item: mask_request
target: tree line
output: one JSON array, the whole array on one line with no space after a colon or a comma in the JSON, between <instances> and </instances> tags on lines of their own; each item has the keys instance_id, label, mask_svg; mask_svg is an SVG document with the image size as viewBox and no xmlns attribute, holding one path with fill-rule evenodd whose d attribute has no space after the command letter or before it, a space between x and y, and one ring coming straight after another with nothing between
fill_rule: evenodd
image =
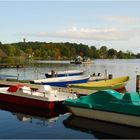
<instances>
[{"instance_id":1,"label":"tree line","mask_svg":"<svg viewBox=\"0 0 140 140\"><path fill-rule=\"evenodd\" d=\"M101 46L98 50L95 46L91 46L85 45L81 43L80 44L74 43L68 43L70 42L62 43L56 43L48 42L50 43L42 42L20 42L16 43L4 44L0 43L0 49L2 49L8 56L9 57L25 57L31 59L37 59L56 60L68 60L73 59L77 56L79 55L83 57L85 56L90 58L93 59L131 59L140 58L140 53L134 54L133 52L129 51L124 52L120 50L121 51L118 51L112 48L109 49L107 46Z\"/></svg>"}]
</instances>

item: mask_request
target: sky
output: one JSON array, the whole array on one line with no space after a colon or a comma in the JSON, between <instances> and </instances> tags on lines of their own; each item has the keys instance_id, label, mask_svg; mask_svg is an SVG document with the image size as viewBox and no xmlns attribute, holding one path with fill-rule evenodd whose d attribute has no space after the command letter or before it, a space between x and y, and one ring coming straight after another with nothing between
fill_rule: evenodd
<instances>
[{"instance_id":1,"label":"sky","mask_svg":"<svg viewBox=\"0 0 140 140\"><path fill-rule=\"evenodd\" d=\"M65 0L61 1L0 1L0 40L3 44L6 43L12 43L19 42L23 41L23 38L26 38L26 41L57 42L63 42L82 43L90 46L94 46L99 49L102 46L106 46L113 49L125 51L129 50L135 53L140 53L140 1L68 1Z\"/></svg>"}]
</instances>

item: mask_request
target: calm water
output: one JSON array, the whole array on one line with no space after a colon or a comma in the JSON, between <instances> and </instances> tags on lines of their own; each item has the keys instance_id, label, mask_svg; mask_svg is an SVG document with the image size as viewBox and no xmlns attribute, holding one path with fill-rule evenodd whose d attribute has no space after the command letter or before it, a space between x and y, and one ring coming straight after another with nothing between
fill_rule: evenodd
<instances>
[{"instance_id":1,"label":"calm water","mask_svg":"<svg viewBox=\"0 0 140 140\"><path fill-rule=\"evenodd\" d=\"M0 138L20 138L18 139L25 138L47 138L51 139L52 138L57 139L55 138L64 139L81 139L106 138L110 138L111 136L103 134L101 131L101 133L97 133L94 129L90 130L77 127L72 127L74 126L63 124L64 119L65 121L69 120L70 113L63 111L65 112L43 112L45 111L40 112L40 110L34 110L32 109L12 107L8 105L5 105L1 103L0 106L1 110L0 111ZM87 70L90 74L95 73L99 73L104 74L106 69L108 74L113 74L113 77L124 76L128 75L130 76L130 80L126 88L129 91L135 91L136 75L140 73L140 65L139 60L96 60L95 59L94 64L86 65L75 65L69 64L69 61L54 61L50 63L48 62L50 61L38 61L31 65L31 66L24 68L20 68L17 70L16 68L6 69L8 68L2 69L0 69L0 74L6 74L18 76L16 75L19 74L19 79L30 80L41 78L45 78L44 74L52 69L57 70L63 70L82 69Z\"/></svg>"}]
</instances>

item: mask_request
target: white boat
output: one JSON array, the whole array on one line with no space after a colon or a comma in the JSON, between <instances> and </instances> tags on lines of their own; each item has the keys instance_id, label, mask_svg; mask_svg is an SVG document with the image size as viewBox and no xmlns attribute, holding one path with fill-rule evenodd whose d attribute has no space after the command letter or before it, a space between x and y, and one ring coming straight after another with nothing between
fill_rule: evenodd
<instances>
[{"instance_id":1,"label":"white boat","mask_svg":"<svg viewBox=\"0 0 140 140\"><path fill-rule=\"evenodd\" d=\"M30 81L30 83L35 84L49 85L53 86L66 87L67 87L68 84L85 83L89 80L90 76L91 75L80 75L78 76L71 76L57 77L51 78L41 79Z\"/></svg>"},{"instance_id":2,"label":"white boat","mask_svg":"<svg viewBox=\"0 0 140 140\"><path fill-rule=\"evenodd\" d=\"M85 72L82 70L70 70L60 71L56 71L52 70L52 71L45 74L46 78L54 77L58 77L69 76L74 76L83 74Z\"/></svg>"},{"instance_id":3,"label":"white boat","mask_svg":"<svg viewBox=\"0 0 140 140\"><path fill-rule=\"evenodd\" d=\"M27 106L40 108L53 109L57 108L57 106L61 105L63 101L69 98L74 99L78 98L77 97L77 95L75 94L63 92L60 92L51 88L49 85L40 86L40 87L37 91L33 91L31 88L24 85L13 85L15 86L0 88L0 101L9 103L13 103L15 104Z\"/></svg>"}]
</instances>

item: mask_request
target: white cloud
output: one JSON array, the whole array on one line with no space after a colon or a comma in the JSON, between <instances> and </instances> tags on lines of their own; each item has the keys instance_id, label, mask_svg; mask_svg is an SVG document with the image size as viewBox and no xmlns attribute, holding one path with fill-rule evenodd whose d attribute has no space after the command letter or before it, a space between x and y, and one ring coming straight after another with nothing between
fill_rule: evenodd
<instances>
[{"instance_id":1,"label":"white cloud","mask_svg":"<svg viewBox=\"0 0 140 140\"><path fill-rule=\"evenodd\" d=\"M139 22L140 22L140 18L139 17L127 16L106 16L102 17L102 18L108 21L119 23L126 24L133 24Z\"/></svg>"},{"instance_id":2,"label":"white cloud","mask_svg":"<svg viewBox=\"0 0 140 140\"><path fill-rule=\"evenodd\" d=\"M140 29L131 29L127 30L115 28L79 28L75 26L74 27L66 29L60 30L62 31L50 32L44 32L28 34L28 35L33 36L42 37L46 37L63 38L75 39L84 40L90 40L105 41L109 41L116 40L114 41L123 40L128 40L138 36L140 36Z\"/></svg>"}]
</instances>

